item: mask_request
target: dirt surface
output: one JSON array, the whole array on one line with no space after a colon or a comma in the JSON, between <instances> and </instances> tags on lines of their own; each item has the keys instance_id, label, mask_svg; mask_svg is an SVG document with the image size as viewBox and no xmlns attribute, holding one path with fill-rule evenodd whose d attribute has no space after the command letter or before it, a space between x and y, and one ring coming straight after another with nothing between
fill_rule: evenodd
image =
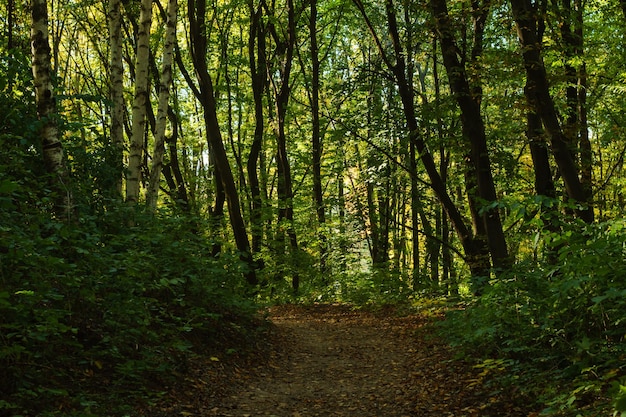
<instances>
[{"instance_id":1,"label":"dirt surface","mask_svg":"<svg viewBox=\"0 0 626 417\"><path fill-rule=\"evenodd\" d=\"M219 381L209 382L211 372L202 372L195 378L188 378L195 391L175 394L180 400L183 393L194 403L185 405L180 403L166 415L239 417L256 416L302 417L325 416L378 417L429 416L482 416L528 416L535 415L520 405L513 392L507 392L488 383L488 375L454 358L453 352L444 344L431 336L426 324L436 319L422 315L399 315L392 309L376 312L356 311L345 305L317 305L308 307L294 306L274 307L268 311L276 335L269 357L221 373ZM216 359L212 368L221 366Z\"/></svg>"}]
</instances>

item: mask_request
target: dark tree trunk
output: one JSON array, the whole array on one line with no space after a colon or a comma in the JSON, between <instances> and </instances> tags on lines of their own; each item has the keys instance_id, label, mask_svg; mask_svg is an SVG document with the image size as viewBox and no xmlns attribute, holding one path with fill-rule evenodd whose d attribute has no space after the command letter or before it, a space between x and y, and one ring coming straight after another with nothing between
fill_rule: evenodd
<instances>
[{"instance_id":1,"label":"dark tree trunk","mask_svg":"<svg viewBox=\"0 0 626 417\"><path fill-rule=\"evenodd\" d=\"M172 128L172 135L167 138L170 161L169 167L175 180L176 187L175 190L175 198L178 205L185 211L190 211L189 200L186 185L186 183L181 170L181 164L178 158L177 141L178 143L178 116L170 107L168 114Z\"/></svg>"},{"instance_id":2,"label":"dark tree trunk","mask_svg":"<svg viewBox=\"0 0 626 417\"><path fill-rule=\"evenodd\" d=\"M562 129L554 102L550 94L546 73L540 51L540 45L537 38L537 24L534 9L530 0L510 0L514 18L516 22L522 50L522 55L528 80L527 89L527 96L541 119L550 138L551 150L563 180L568 197L581 204L582 208L577 211L579 218L588 223L593 223L594 215L590 199L579 177L578 169L569 142Z\"/></svg>"},{"instance_id":3,"label":"dark tree trunk","mask_svg":"<svg viewBox=\"0 0 626 417\"><path fill-rule=\"evenodd\" d=\"M252 258L247 234L241 211L238 195L233 176L223 142L217 116L217 112L212 81L207 68L206 61L207 43L205 27L206 0L188 0L188 11L190 26L192 57L200 87L201 102L203 106L208 142L214 158L216 171L219 175L219 183L223 190L223 194L229 209L230 220L237 248L243 261L247 264L249 269L246 273L246 278L249 284L253 285L257 284L255 265ZM218 188L218 201L220 192ZM219 204L215 207L219 209Z\"/></svg>"},{"instance_id":4,"label":"dark tree trunk","mask_svg":"<svg viewBox=\"0 0 626 417\"><path fill-rule=\"evenodd\" d=\"M248 49L250 65L254 103L255 131L247 162L247 172L251 198L250 215L250 223L253 254L260 252L263 233L262 214L262 199L258 171L258 165L263 144L264 121L262 96L266 86L267 74L265 31L262 22L262 8L255 9L252 2L249 3L251 19Z\"/></svg>"},{"instance_id":5,"label":"dark tree trunk","mask_svg":"<svg viewBox=\"0 0 626 417\"><path fill-rule=\"evenodd\" d=\"M319 96L320 84L320 68L319 55L317 40L317 0L310 0L310 9L309 30L311 46L311 91L310 95L312 124L312 154L313 176L313 190L315 209L319 226L321 230L318 232L320 256L320 272L325 275L327 253L326 242L327 240L323 228L326 221L325 217L325 207L322 190L321 162L322 154L322 145L320 127Z\"/></svg>"},{"instance_id":6,"label":"dark tree trunk","mask_svg":"<svg viewBox=\"0 0 626 417\"><path fill-rule=\"evenodd\" d=\"M417 121L412 87L409 83L405 72L404 53L401 46L392 0L386 0L386 7L390 33L393 42L395 63L389 59L377 36L360 0L353 0L363 17L374 38L380 53L385 63L394 76L402 103L409 133L409 140L413 142L416 150L430 180L430 186L440 202L457 235L466 255L466 261L474 278L483 277L488 277L490 273L490 266L489 257L485 258L480 247L480 243L475 240L463 217L447 191L445 184L442 180L433 157L420 133Z\"/></svg>"},{"instance_id":7,"label":"dark tree trunk","mask_svg":"<svg viewBox=\"0 0 626 417\"><path fill-rule=\"evenodd\" d=\"M430 0L430 5L436 23L436 27L441 44L444 65L447 71L451 89L460 108L463 134L465 140L469 142L471 166L468 178L471 186L474 179L476 186L476 195L470 194L469 199L480 198L482 207L478 208L476 200L474 210L479 209L482 224L478 225L478 236L482 235L481 231L484 230L494 267L501 270L507 270L511 264L499 212L497 207L485 208L484 205L488 205L497 201L497 197L492 173L483 120L480 110L479 100L473 98L466 72L465 66L458 58L459 51L452 34L452 28L445 0ZM482 48L475 45L474 54L479 54ZM476 19L483 22L476 27L484 27L484 19ZM480 44L483 37L479 37L474 41Z\"/></svg>"},{"instance_id":8,"label":"dark tree trunk","mask_svg":"<svg viewBox=\"0 0 626 417\"><path fill-rule=\"evenodd\" d=\"M557 16L561 16L560 28L563 45L565 75L567 84L566 91L566 102L567 106L566 115L563 131L570 143L570 148L574 151L578 148L578 160L580 168L581 183L587 198L591 198L592 186L592 152L588 134L586 96L587 83L586 68L584 61L583 34L583 5L581 0L562 0L559 7L559 3L555 1Z\"/></svg>"},{"instance_id":9,"label":"dark tree trunk","mask_svg":"<svg viewBox=\"0 0 626 417\"><path fill-rule=\"evenodd\" d=\"M298 252L298 244L293 222L293 188L290 164L287 151L287 139L285 131L286 116L291 89L291 73L295 44L296 28L295 13L293 0L287 0L287 10L288 20L286 30L286 38L282 39L277 35L276 40L276 51L278 59L282 58L280 65L280 82L277 88L275 100L276 111L277 161L278 186L277 188L279 204L278 217L279 229L284 226L280 223L286 224L286 232L289 239L289 243L292 256ZM298 292L300 283L298 274L294 273L292 277L292 285L294 292Z\"/></svg>"}]
</instances>

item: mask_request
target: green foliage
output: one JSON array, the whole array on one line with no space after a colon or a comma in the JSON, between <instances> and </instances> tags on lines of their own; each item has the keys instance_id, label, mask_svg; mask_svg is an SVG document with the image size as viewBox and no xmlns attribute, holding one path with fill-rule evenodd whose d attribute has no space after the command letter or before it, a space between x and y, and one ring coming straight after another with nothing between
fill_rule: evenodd
<instances>
[{"instance_id":1,"label":"green foliage","mask_svg":"<svg viewBox=\"0 0 626 417\"><path fill-rule=\"evenodd\" d=\"M624 374L623 359L626 354L626 322L626 279L622 272L626 267L626 248L625 221L618 220L593 226L576 225L579 229L566 230L562 234L547 236L546 240L558 251L556 263L539 265L530 261L518 264L506 278L495 281L484 295L464 309L450 313L443 329L444 334L457 346L475 355L508 360L508 378L515 374L517 378L508 382L535 388L531 394L548 406L546 413L565 413L576 409L583 415L593 415L608 404L590 404L591 399L603 395L613 383L615 408L618 412L624 399L615 378ZM549 385L528 383L536 379L550 381Z\"/></svg>"},{"instance_id":2,"label":"green foliage","mask_svg":"<svg viewBox=\"0 0 626 417\"><path fill-rule=\"evenodd\" d=\"M29 146L30 137L5 130L3 138L14 138L14 142L2 141L1 161L9 161L0 168L0 366L2 370L0 415L118 415L132 411L128 405L159 394L157 388L172 377L174 371L184 372L189 356L205 350L222 351L232 347L222 344L236 337L240 349L245 346L255 306L245 298L240 259L233 255L210 256L210 241L202 232L202 221L173 213L143 214L130 207L88 199L78 209L78 222L64 226L51 218L48 209L54 196L42 186L39 157ZM132 217L135 226L127 227Z\"/></svg>"},{"instance_id":3,"label":"green foliage","mask_svg":"<svg viewBox=\"0 0 626 417\"><path fill-rule=\"evenodd\" d=\"M84 217L79 226L61 226L45 218L25 230L22 225L12 226L3 222L0 237L1 258L0 325L0 362L4 371L1 390L9 395L4 408L19 407L27 412L32 405L32 396L38 397L37 406L45 410L53 404L70 409L82 407L73 399L81 393L92 409L112 410L103 402L107 395L143 397L150 388L150 381L166 380L172 371L185 366L187 356L193 352L216 346L237 316L250 316L254 307L243 299L239 260L233 258L216 259L210 256L206 241L201 235L190 233L188 219L172 217L144 218L125 233L115 229L129 217L125 207L104 220ZM92 392L89 387L103 379L105 384Z\"/></svg>"}]
</instances>

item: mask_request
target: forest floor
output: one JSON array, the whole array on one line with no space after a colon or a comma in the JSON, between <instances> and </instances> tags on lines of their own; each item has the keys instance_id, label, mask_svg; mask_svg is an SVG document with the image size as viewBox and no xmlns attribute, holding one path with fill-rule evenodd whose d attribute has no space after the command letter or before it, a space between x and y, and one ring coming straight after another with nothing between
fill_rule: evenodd
<instances>
[{"instance_id":1,"label":"forest floor","mask_svg":"<svg viewBox=\"0 0 626 417\"><path fill-rule=\"evenodd\" d=\"M356 310L344 305L325 305L301 306L286 305L269 308L269 318L273 324L271 340L245 363L214 357L208 358L203 365L192 364L192 371L181 385L173 388L158 409L150 410L150 415L175 416L277 416L281 417L346 416L363 417L444 416L537 416L516 393L514 388L504 389L489 383L490 370L476 368L454 357L454 351L434 336L428 324L438 319L421 314L399 314L392 308L371 312Z\"/></svg>"}]
</instances>

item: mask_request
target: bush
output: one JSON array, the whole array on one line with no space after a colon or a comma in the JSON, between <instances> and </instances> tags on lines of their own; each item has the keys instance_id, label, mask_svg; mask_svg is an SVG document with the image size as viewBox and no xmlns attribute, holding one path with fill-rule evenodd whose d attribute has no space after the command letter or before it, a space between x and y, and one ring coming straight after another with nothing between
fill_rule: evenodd
<instances>
[{"instance_id":1,"label":"bush","mask_svg":"<svg viewBox=\"0 0 626 417\"><path fill-rule=\"evenodd\" d=\"M126 397L144 397L153 387L153 382L166 381L174 370L182 370L190 353L217 347L225 332L233 332L232 320L252 315L256 308L244 297L239 258L224 256L218 259L209 256L209 246L205 237L189 232L188 218L172 216L136 218L136 226L123 232L108 233L128 218L127 207L122 207L105 219L82 216L81 224L68 226L59 224L37 212L25 214L25 224L11 222L14 212L4 212L0 226L0 281L0 365L4 371L0 389L4 402L0 403L0 410L11 410L11 414L54 413L48 410L96 412L100 407L109 415L115 414L110 400L117 396L121 405Z\"/></svg>"},{"instance_id":2,"label":"bush","mask_svg":"<svg viewBox=\"0 0 626 417\"><path fill-rule=\"evenodd\" d=\"M457 346L466 352L480 357L504 359L511 373L518 375L508 383L523 384L525 377L531 395L549 405L545 412L565 412L572 409L590 407L589 415L599 412L595 407L608 407L609 400L589 405L604 395L624 371L623 359L626 355L626 277L623 272L626 268L626 222L619 220L597 225L584 226L578 231L571 230L548 238L553 247L558 248L557 263L541 265L528 261L517 265L505 278L494 281L485 294L462 310L451 312L443 326L443 333ZM549 381L550 386L537 384L537 380Z\"/></svg>"}]
</instances>

